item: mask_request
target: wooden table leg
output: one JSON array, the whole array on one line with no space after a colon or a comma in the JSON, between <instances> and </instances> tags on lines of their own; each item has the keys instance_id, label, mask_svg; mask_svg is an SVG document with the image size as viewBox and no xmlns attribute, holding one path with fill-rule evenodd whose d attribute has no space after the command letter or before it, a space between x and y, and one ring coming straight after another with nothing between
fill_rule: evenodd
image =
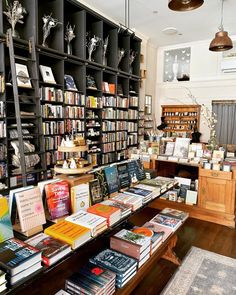
<instances>
[{"instance_id":1,"label":"wooden table leg","mask_svg":"<svg viewBox=\"0 0 236 295\"><path fill-rule=\"evenodd\" d=\"M170 241L167 246L167 250L166 251L163 255L162 258L172 262L173 263L179 266L180 264L181 266L181 261L177 256L173 250L173 249L176 245L177 241L177 235L174 235L172 239Z\"/></svg>"}]
</instances>

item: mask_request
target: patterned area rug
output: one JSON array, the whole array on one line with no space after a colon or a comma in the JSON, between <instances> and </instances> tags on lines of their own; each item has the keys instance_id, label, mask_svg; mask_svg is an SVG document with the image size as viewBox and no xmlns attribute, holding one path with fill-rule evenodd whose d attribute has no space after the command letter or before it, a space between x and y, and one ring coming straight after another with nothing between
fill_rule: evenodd
<instances>
[{"instance_id":1,"label":"patterned area rug","mask_svg":"<svg viewBox=\"0 0 236 295\"><path fill-rule=\"evenodd\" d=\"M197 294L206 295L236 295L236 259L234 259L211 252L194 247L192 247L176 273L161 294L164 295L193 295Z\"/></svg>"}]
</instances>

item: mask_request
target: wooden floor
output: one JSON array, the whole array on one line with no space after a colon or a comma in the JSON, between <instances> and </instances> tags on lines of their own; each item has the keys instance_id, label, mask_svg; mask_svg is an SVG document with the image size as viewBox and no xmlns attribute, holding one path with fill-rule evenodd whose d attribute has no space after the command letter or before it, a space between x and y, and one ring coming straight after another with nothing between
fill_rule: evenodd
<instances>
[{"instance_id":1,"label":"wooden floor","mask_svg":"<svg viewBox=\"0 0 236 295\"><path fill-rule=\"evenodd\" d=\"M180 259L183 259L191 247L192 246L198 247L207 250L223 255L231 257L236 259L236 230L223 226L212 223L206 222L191 218L189 218L182 227L177 231L178 237L178 241L175 250L176 253ZM177 266L165 260L161 259L156 266L149 275L142 280L139 285L132 293L132 295L155 295L159 294L176 270ZM147 208L150 209L150 213L152 213L152 208Z\"/></svg>"}]
</instances>

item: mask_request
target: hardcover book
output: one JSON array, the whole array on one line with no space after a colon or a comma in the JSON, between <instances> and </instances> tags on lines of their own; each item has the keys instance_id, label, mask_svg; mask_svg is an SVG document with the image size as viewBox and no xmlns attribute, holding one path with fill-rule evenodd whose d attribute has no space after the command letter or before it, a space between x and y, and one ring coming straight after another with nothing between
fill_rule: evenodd
<instances>
[{"instance_id":1,"label":"hardcover book","mask_svg":"<svg viewBox=\"0 0 236 295\"><path fill-rule=\"evenodd\" d=\"M106 249L101 252L92 258L90 258L90 262L95 264L99 266L107 268L116 273L121 278L130 273L135 269L137 269L137 261L134 259L111 249Z\"/></svg>"},{"instance_id":2,"label":"hardcover book","mask_svg":"<svg viewBox=\"0 0 236 295\"><path fill-rule=\"evenodd\" d=\"M100 183L98 179L94 179L94 180L89 181L90 200L92 205L99 203L103 200L103 197L101 189Z\"/></svg>"},{"instance_id":3,"label":"hardcover book","mask_svg":"<svg viewBox=\"0 0 236 295\"><path fill-rule=\"evenodd\" d=\"M117 171L116 166L109 166L111 167L106 167L104 168L104 172L106 179L106 180L108 187L108 192L111 196L112 193L118 192L119 188L118 174Z\"/></svg>"},{"instance_id":4,"label":"hardcover book","mask_svg":"<svg viewBox=\"0 0 236 295\"><path fill-rule=\"evenodd\" d=\"M75 84L74 79L71 75L66 75L68 74L64 75L65 85L67 90L77 91L78 90Z\"/></svg>"},{"instance_id":5,"label":"hardcover book","mask_svg":"<svg viewBox=\"0 0 236 295\"><path fill-rule=\"evenodd\" d=\"M57 181L59 182L47 184L45 187L46 196L47 204L50 215L51 220L53 220L70 214L70 201L69 186L67 181Z\"/></svg>"},{"instance_id":6,"label":"hardcover book","mask_svg":"<svg viewBox=\"0 0 236 295\"><path fill-rule=\"evenodd\" d=\"M135 178L139 181L145 179L145 173L141 162L139 158L138 160L132 160L128 162L128 169L130 180L131 182L135 182L131 180Z\"/></svg>"},{"instance_id":7,"label":"hardcover book","mask_svg":"<svg viewBox=\"0 0 236 295\"><path fill-rule=\"evenodd\" d=\"M105 178L104 171L103 169L99 169L99 170L94 172L94 176L97 180L98 178L99 184L100 182L101 191L103 199L107 199L109 198L108 187L107 183Z\"/></svg>"},{"instance_id":8,"label":"hardcover book","mask_svg":"<svg viewBox=\"0 0 236 295\"><path fill-rule=\"evenodd\" d=\"M80 210L87 210L87 209L89 206L90 195L89 192L89 184L79 184L79 185L71 187L71 202L72 212L75 213L79 211Z\"/></svg>"},{"instance_id":9,"label":"hardcover book","mask_svg":"<svg viewBox=\"0 0 236 295\"><path fill-rule=\"evenodd\" d=\"M167 208L163 209L160 213L161 215L165 215L171 217L179 219L182 221L184 221L188 218L189 214L189 213L175 209L170 208Z\"/></svg>"},{"instance_id":10,"label":"hardcover book","mask_svg":"<svg viewBox=\"0 0 236 295\"><path fill-rule=\"evenodd\" d=\"M154 232L154 234L152 238L152 244L154 248L156 244L157 242L158 244L157 240L161 238L163 243L172 233L172 230L170 228L162 226L158 224L149 222L147 222L142 226L145 227L146 227L150 229Z\"/></svg>"},{"instance_id":11,"label":"hardcover book","mask_svg":"<svg viewBox=\"0 0 236 295\"><path fill-rule=\"evenodd\" d=\"M40 70L42 78L43 78L43 82L51 84L56 84L56 82L51 68L47 66L41 65L39 65Z\"/></svg>"},{"instance_id":12,"label":"hardcover book","mask_svg":"<svg viewBox=\"0 0 236 295\"><path fill-rule=\"evenodd\" d=\"M22 241L15 238L12 238L0 244L0 266L8 273L12 276L13 276L19 273L34 264L40 261L41 261L41 252L37 249L29 245Z\"/></svg>"},{"instance_id":13,"label":"hardcover book","mask_svg":"<svg viewBox=\"0 0 236 295\"><path fill-rule=\"evenodd\" d=\"M110 238L110 245L111 249L116 250L130 256L139 260L141 259L141 253L147 248L148 248L150 252L150 248L151 238L143 235L141 235L125 229L123 229Z\"/></svg>"},{"instance_id":14,"label":"hardcover book","mask_svg":"<svg viewBox=\"0 0 236 295\"><path fill-rule=\"evenodd\" d=\"M40 233L35 236L31 238L26 240L25 242L41 251L42 253L42 260L45 265L49 266L56 262L60 259L72 251L69 245L59 240L55 239L50 236L49 236L44 233Z\"/></svg>"},{"instance_id":15,"label":"hardcover book","mask_svg":"<svg viewBox=\"0 0 236 295\"><path fill-rule=\"evenodd\" d=\"M99 203L100 204L96 204L88 208L87 212L88 212L102 216L106 218L110 218L113 214L116 214L120 212L120 209L106 205Z\"/></svg>"},{"instance_id":16,"label":"hardcover book","mask_svg":"<svg viewBox=\"0 0 236 295\"><path fill-rule=\"evenodd\" d=\"M159 224L159 225L170 228L173 231L177 230L177 229L182 223L180 219L174 218L159 214L157 214L154 218L149 221L152 223Z\"/></svg>"},{"instance_id":17,"label":"hardcover book","mask_svg":"<svg viewBox=\"0 0 236 295\"><path fill-rule=\"evenodd\" d=\"M135 195L142 197L147 197L152 195L152 191L150 190L140 188L136 187L131 187L127 189L123 192L126 194Z\"/></svg>"},{"instance_id":18,"label":"hardcover book","mask_svg":"<svg viewBox=\"0 0 236 295\"><path fill-rule=\"evenodd\" d=\"M130 181L128 169L128 165L127 163L123 163L118 165L117 166L118 175L120 187L122 189L128 187L129 187L130 183Z\"/></svg>"},{"instance_id":19,"label":"hardcover book","mask_svg":"<svg viewBox=\"0 0 236 295\"><path fill-rule=\"evenodd\" d=\"M0 197L0 243L4 242L4 241L9 239L13 237L13 230L10 218L8 207L7 199L4 197Z\"/></svg>"},{"instance_id":20,"label":"hardcover book","mask_svg":"<svg viewBox=\"0 0 236 295\"><path fill-rule=\"evenodd\" d=\"M78 247L90 239L90 230L87 228L73 223L65 220L62 221L57 223L45 229L44 233L51 236L56 239L58 239L70 245L74 249Z\"/></svg>"},{"instance_id":21,"label":"hardcover book","mask_svg":"<svg viewBox=\"0 0 236 295\"><path fill-rule=\"evenodd\" d=\"M23 64L16 63L15 65L16 67L17 83L18 86L21 87L31 88L32 87L31 83L27 66Z\"/></svg>"},{"instance_id":22,"label":"hardcover book","mask_svg":"<svg viewBox=\"0 0 236 295\"><path fill-rule=\"evenodd\" d=\"M16 193L15 195L17 206L18 214L20 222L21 231L24 232L46 223L45 213L44 210L41 193L39 187L34 187L34 188L20 192Z\"/></svg>"},{"instance_id":23,"label":"hardcover book","mask_svg":"<svg viewBox=\"0 0 236 295\"><path fill-rule=\"evenodd\" d=\"M91 236L96 236L100 231L104 231L107 227L107 222L106 218L87 212L81 210L76 213L66 218L67 221L83 226L90 229L91 232Z\"/></svg>"},{"instance_id":24,"label":"hardcover book","mask_svg":"<svg viewBox=\"0 0 236 295\"><path fill-rule=\"evenodd\" d=\"M111 199L107 200L106 200L101 203L103 204L114 207L119 208L121 211L121 217L127 216L127 215L131 214L132 207L130 206L132 205L130 205L119 203Z\"/></svg>"}]
</instances>

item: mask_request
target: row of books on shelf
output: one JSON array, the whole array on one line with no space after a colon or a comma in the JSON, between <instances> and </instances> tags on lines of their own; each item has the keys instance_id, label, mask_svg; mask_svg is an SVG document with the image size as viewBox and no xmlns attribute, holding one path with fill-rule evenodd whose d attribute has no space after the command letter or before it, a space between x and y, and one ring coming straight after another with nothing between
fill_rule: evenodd
<instances>
[{"instance_id":1,"label":"row of books on shelf","mask_svg":"<svg viewBox=\"0 0 236 295\"><path fill-rule=\"evenodd\" d=\"M102 122L102 130L105 131L114 131L116 127L116 122L112 121L104 120Z\"/></svg>"},{"instance_id":2,"label":"row of books on shelf","mask_svg":"<svg viewBox=\"0 0 236 295\"><path fill-rule=\"evenodd\" d=\"M74 106L66 106L64 109L64 117L66 118L83 119L85 116L85 112L84 107Z\"/></svg>"},{"instance_id":3,"label":"row of books on shelf","mask_svg":"<svg viewBox=\"0 0 236 295\"><path fill-rule=\"evenodd\" d=\"M103 153L112 152L116 150L116 142L111 142L107 143L104 143L102 146L102 151Z\"/></svg>"},{"instance_id":4,"label":"row of books on shelf","mask_svg":"<svg viewBox=\"0 0 236 295\"><path fill-rule=\"evenodd\" d=\"M86 96L86 107L93 108L100 108L98 109L102 108L102 98L100 97L90 96Z\"/></svg>"},{"instance_id":5,"label":"row of books on shelf","mask_svg":"<svg viewBox=\"0 0 236 295\"><path fill-rule=\"evenodd\" d=\"M128 112L128 119L130 119L137 120L138 118L138 111L133 109L129 109Z\"/></svg>"},{"instance_id":6,"label":"row of books on shelf","mask_svg":"<svg viewBox=\"0 0 236 295\"><path fill-rule=\"evenodd\" d=\"M59 152L55 150L56 151L47 151L46 154L46 164L47 166L54 165L58 162L57 161L63 160L64 158L64 157L63 153Z\"/></svg>"},{"instance_id":7,"label":"row of books on shelf","mask_svg":"<svg viewBox=\"0 0 236 295\"><path fill-rule=\"evenodd\" d=\"M5 75L1 73L0 74L0 94L4 93L5 91Z\"/></svg>"},{"instance_id":8,"label":"row of books on shelf","mask_svg":"<svg viewBox=\"0 0 236 295\"><path fill-rule=\"evenodd\" d=\"M119 140L121 141L117 141L116 144L116 150L122 150L127 149L127 141L125 140Z\"/></svg>"},{"instance_id":9,"label":"row of books on shelf","mask_svg":"<svg viewBox=\"0 0 236 295\"><path fill-rule=\"evenodd\" d=\"M42 117L45 118L59 118L59 119L63 118L63 110L64 108L60 105L44 104L46 105L42 105L41 108Z\"/></svg>"},{"instance_id":10,"label":"row of books on shelf","mask_svg":"<svg viewBox=\"0 0 236 295\"><path fill-rule=\"evenodd\" d=\"M74 120L66 119L65 124L65 131L70 133L73 131L71 130L78 132L83 132L85 130L85 126L83 125L85 125L83 120Z\"/></svg>"},{"instance_id":11,"label":"row of books on shelf","mask_svg":"<svg viewBox=\"0 0 236 295\"><path fill-rule=\"evenodd\" d=\"M2 101L0 101L0 118L1 118L5 117L6 113L5 112L5 103ZM1 84L1 80L0 82Z\"/></svg>"},{"instance_id":12,"label":"row of books on shelf","mask_svg":"<svg viewBox=\"0 0 236 295\"><path fill-rule=\"evenodd\" d=\"M65 91L64 94L64 102L65 104L83 106L85 105L85 95L81 94L77 92Z\"/></svg>"},{"instance_id":13,"label":"row of books on shelf","mask_svg":"<svg viewBox=\"0 0 236 295\"><path fill-rule=\"evenodd\" d=\"M62 89L58 89L53 87L41 87L40 90L40 99L43 101L48 101L59 102L63 103L64 100L63 95L63 91Z\"/></svg>"},{"instance_id":14,"label":"row of books on shelf","mask_svg":"<svg viewBox=\"0 0 236 295\"><path fill-rule=\"evenodd\" d=\"M137 132L138 130L138 124L133 122L128 122L128 132Z\"/></svg>"},{"instance_id":15,"label":"row of books on shelf","mask_svg":"<svg viewBox=\"0 0 236 295\"><path fill-rule=\"evenodd\" d=\"M6 137L6 123L2 121L0 121L0 138Z\"/></svg>"},{"instance_id":16,"label":"row of books on shelf","mask_svg":"<svg viewBox=\"0 0 236 295\"><path fill-rule=\"evenodd\" d=\"M43 134L46 135L63 134L65 133L65 122L63 121L50 121L48 122L44 121L43 124Z\"/></svg>"},{"instance_id":17,"label":"row of books on shelf","mask_svg":"<svg viewBox=\"0 0 236 295\"><path fill-rule=\"evenodd\" d=\"M128 145L134 145L138 144L138 134L136 133L130 133L132 134L128 134Z\"/></svg>"},{"instance_id":18,"label":"row of books on shelf","mask_svg":"<svg viewBox=\"0 0 236 295\"><path fill-rule=\"evenodd\" d=\"M117 96L117 108L124 108L128 109L129 105L129 99L127 97L123 97Z\"/></svg>"},{"instance_id":19,"label":"row of books on shelf","mask_svg":"<svg viewBox=\"0 0 236 295\"><path fill-rule=\"evenodd\" d=\"M62 144L61 143L63 137L59 135L60 136L56 135L58 136L48 137L45 136L44 138L44 142L45 150L47 151L51 150L55 150L59 148L58 147Z\"/></svg>"}]
</instances>

